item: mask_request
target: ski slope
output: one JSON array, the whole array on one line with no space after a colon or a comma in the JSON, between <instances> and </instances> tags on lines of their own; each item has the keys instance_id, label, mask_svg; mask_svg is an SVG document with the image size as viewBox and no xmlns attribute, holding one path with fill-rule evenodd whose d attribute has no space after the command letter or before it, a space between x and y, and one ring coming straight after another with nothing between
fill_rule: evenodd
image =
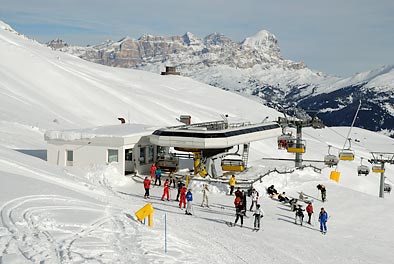
<instances>
[{"instance_id":1,"label":"ski slope","mask_svg":"<svg viewBox=\"0 0 394 264\"><path fill-rule=\"evenodd\" d=\"M272 121L281 114L247 98L202 84L187 78L176 76L162 76L140 71L110 68L90 63L62 53L55 52L18 34L2 22L0 30L0 263L269 263L391 263L394 258L393 247L394 229L390 227L394 219L394 202L392 194L386 194L384 199L378 198L379 175L372 173L368 176L358 177L356 170L361 157L370 158L370 151L394 152L394 140L376 133L353 127L350 137L359 141L351 146L356 152L356 160L352 162L340 162L337 170L341 172L340 183L329 181L331 169L317 162L313 164L323 169L320 174L309 168L288 174L271 174L255 185L261 196L260 202L265 213L260 232L252 231L251 212L247 212L244 227L230 227L225 223L235 221L234 197L226 195L227 184L210 184L209 209L200 207L202 183L194 180L191 184L194 196L193 216L186 216L175 201L161 201L162 187L153 186L149 202L143 198L144 191L141 182L123 176L112 166L97 165L85 168L58 167L46 162L44 134L47 129L83 128L118 123L117 117L124 117L131 122L161 126L177 124L176 118L183 114L191 114L193 122L217 120L221 114L228 114L232 120L262 121L267 115ZM315 216L312 225L294 225L294 214L289 207L267 197L264 190L272 184L292 197L298 197L298 192L302 191L314 200L315 213L323 205L330 216L327 235L323 236L318 230ZM293 155L276 149L276 138L252 143L248 170L236 178L254 178L270 169L289 170L295 166L290 162L267 160L262 158L293 158ZM349 128L304 129L303 138L308 142L305 159L322 160L329 146L333 144L332 155L342 148ZM134 212L146 204L151 201L155 209L154 225L151 229L135 220ZM316 189L318 183L326 184L328 201L323 204ZM386 165L387 182L394 183L394 165ZM177 193L173 189L171 193L172 200ZM167 221L165 237L165 216Z\"/></svg>"}]
</instances>

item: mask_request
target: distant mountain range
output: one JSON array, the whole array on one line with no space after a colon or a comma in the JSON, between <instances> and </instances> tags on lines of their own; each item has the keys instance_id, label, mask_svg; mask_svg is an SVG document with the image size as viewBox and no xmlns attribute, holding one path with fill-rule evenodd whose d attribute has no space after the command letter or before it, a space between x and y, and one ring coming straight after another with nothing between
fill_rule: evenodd
<instances>
[{"instance_id":1,"label":"distant mountain range","mask_svg":"<svg viewBox=\"0 0 394 264\"><path fill-rule=\"evenodd\" d=\"M295 62L282 58L276 37L264 29L255 35L247 38L241 42L235 42L220 33L213 33L201 39L188 32L182 36L163 37L159 36L145 35L136 40L129 37L124 38L117 42L109 41L96 45L85 47L71 46L59 39L48 42L49 47L72 54L89 61L115 67L134 68L159 73L164 70L165 66L176 66L183 76L187 76L202 82L227 90L259 97L268 106L297 115L304 113L298 108L319 110L318 117L322 119L325 124L331 126L350 126L360 100L362 101L362 107L354 125L374 131L379 131L394 136L394 65L384 66L379 69L361 73L345 78L329 75L311 70L302 62Z\"/></svg>"}]
</instances>

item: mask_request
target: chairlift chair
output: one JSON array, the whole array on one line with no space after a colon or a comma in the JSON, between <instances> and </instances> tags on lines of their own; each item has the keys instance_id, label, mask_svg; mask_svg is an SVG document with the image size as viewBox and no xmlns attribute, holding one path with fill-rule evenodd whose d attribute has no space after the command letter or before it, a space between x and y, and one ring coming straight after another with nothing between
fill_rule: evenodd
<instances>
[{"instance_id":1,"label":"chairlift chair","mask_svg":"<svg viewBox=\"0 0 394 264\"><path fill-rule=\"evenodd\" d=\"M355 152L353 150L349 149L345 149L339 152L339 158L340 160L349 161L353 161L355 156Z\"/></svg>"},{"instance_id":2,"label":"chairlift chair","mask_svg":"<svg viewBox=\"0 0 394 264\"><path fill-rule=\"evenodd\" d=\"M324 163L330 167L335 166L338 164L339 160L337 156L335 155L326 155L324 158Z\"/></svg>"},{"instance_id":3,"label":"chairlift chair","mask_svg":"<svg viewBox=\"0 0 394 264\"><path fill-rule=\"evenodd\" d=\"M245 165L243 161L238 159L222 159L221 166L222 166L222 170L227 171L235 171L240 172L245 170Z\"/></svg>"},{"instance_id":4,"label":"chairlift chair","mask_svg":"<svg viewBox=\"0 0 394 264\"><path fill-rule=\"evenodd\" d=\"M358 176L364 175L367 176L369 174L370 170L368 166L364 165L361 165L357 167Z\"/></svg>"},{"instance_id":5,"label":"chairlift chair","mask_svg":"<svg viewBox=\"0 0 394 264\"><path fill-rule=\"evenodd\" d=\"M325 165L330 166L328 167L336 166L338 164L339 160L337 156L335 155L330 154L330 151L331 145L329 145L328 154L329 155L325 155L324 160Z\"/></svg>"},{"instance_id":6,"label":"chairlift chair","mask_svg":"<svg viewBox=\"0 0 394 264\"><path fill-rule=\"evenodd\" d=\"M364 158L362 156L361 158L361 162L360 166L357 167L358 176L361 176L362 174L366 176L368 175L370 171L368 166L362 164Z\"/></svg>"},{"instance_id":7,"label":"chairlift chair","mask_svg":"<svg viewBox=\"0 0 394 264\"><path fill-rule=\"evenodd\" d=\"M389 193L390 193L392 188L390 184L386 183L384 183L384 192Z\"/></svg>"},{"instance_id":8,"label":"chairlift chair","mask_svg":"<svg viewBox=\"0 0 394 264\"><path fill-rule=\"evenodd\" d=\"M283 150L287 148L287 143L295 140L295 138L290 135L292 134L287 134L283 133L282 135L278 136L277 140L278 148L279 149Z\"/></svg>"},{"instance_id":9,"label":"chairlift chair","mask_svg":"<svg viewBox=\"0 0 394 264\"><path fill-rule=\"evenodd\" d=\"M349 141L349 148L341 150L339 153L339 158L340 160L349 161L353 161L355 156L355 152L352 150L351 149L351 140L350 138L346 139Z\"/></svg>"},{"instance_id":10,"label":"chairlift chair","mask_svg":"<svg viewBox=\"0 0 394 264\"><path fill-rule=\"evenodd\" d=\"M306 145L305 141L303 140L300 141L300 143L295 142L298 140L294 140L287 143L287 152L292 153L305 153Z\"/></svg>"},{"instance_id":11,"label":"chairlift chair","mask_svg":"<svg viewBox=\"0 0 394 264\"><path fill-rule=\"evenodd\" d=\"M375 165L372 167L372 171L376 173L384 173L385 171L386 170L379 165Z\"/></svg>"},{"instance_id":12,"label":"chairlift chair","mask_svg":"<svg viewBox=\"0 0 394 264\"><path fill-rule=\"evenodd\" d=\"M163 171L169 172L173 172L178 170L179 161L178 158L175 157L171 155L163 155L158 158L156 162L156 166L160 168Z\"/></svg>"}]
</instances>

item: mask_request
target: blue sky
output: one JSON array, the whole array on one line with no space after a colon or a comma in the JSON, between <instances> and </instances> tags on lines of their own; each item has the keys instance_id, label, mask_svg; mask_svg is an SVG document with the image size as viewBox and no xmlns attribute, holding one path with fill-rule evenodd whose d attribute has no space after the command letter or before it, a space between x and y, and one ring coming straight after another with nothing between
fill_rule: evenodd
<instances>
[{"instance_id":1,"label":"blue sky","mask_svg":"<svg viewBox=\"0 0 394 264\"><path fill-rule=\"evenodd\" d=\"M374 69L387 64L394 64L394 0L332 0L328 1L316 0L209 0L168 0L164 1L152 0L136 1L132 0L0 0L0 19L22 33L41 42L45 42L58 37L72 44L81 45L96 44L108 39L118 40L125 36L137 38L144 34L163 35L161 36L178 35L190 32L201 38L213 32L219 32L238 42L263 29L270 30L278 39L283 57L296 61L304 61L311 69L337 75L346 76L359 72Z\"/></svg>"}]
</instances>

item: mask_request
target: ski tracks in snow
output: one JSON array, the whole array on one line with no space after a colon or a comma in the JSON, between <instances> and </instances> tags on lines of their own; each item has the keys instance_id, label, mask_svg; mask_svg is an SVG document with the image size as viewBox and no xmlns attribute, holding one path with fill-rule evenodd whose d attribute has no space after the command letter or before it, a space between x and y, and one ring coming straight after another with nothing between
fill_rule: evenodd
<instances>
[{"instance_id":1,"label":"ski tracks in snow","mask_svg":"<svg viewBox=\"0 0 394 264\"><path fill-rule=\"evenodd\" d=\"M3 227L0 227L0 256L15 255L21 255L26 260L36 263L83 263L87 261L97 263L126 263L143 261L141 257L142 244L141 233L130 221L122 211L106 207L102 205L82 201L63 196L51 195L36 195L21 197L10 201L3 205L0 212Z\"/></svg>"}]
</instances>

